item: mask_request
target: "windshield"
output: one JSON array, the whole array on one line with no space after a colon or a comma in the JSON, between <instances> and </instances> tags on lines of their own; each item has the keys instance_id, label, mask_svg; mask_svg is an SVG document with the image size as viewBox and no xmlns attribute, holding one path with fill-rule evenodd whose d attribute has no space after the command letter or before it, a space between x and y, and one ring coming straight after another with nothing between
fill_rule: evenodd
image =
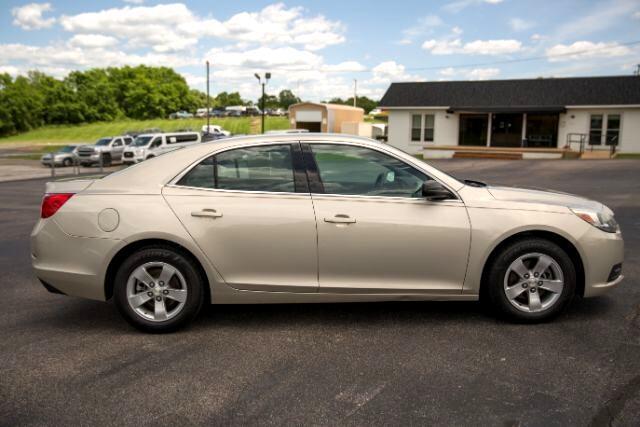
<instances>
[{"instance_id":1,"label":"windshield","mask_svg":"<svg viewBox=\"0 0 640 427\"><path fill-rule=\"evenodd\" d=\"M103 146L107 145L111 142L112 138L102 138L98 140L95 145L98 146Z\"/></svg>"},{"instance_id":2,"label":"windshield","mask_svg":"<svg viewBox=\"0 0 640 427\"><path fill-rule=\"evenodd\" d=\"M150 136L140 136L136 138L132 144L133 146L140 147L148 145L151 140L154 137Z\"/></svg>"},{"instance_id":3,"label":"windshield","mask_svg":"<svg viewBox=\"0 0 640 427\"><path fill-rule=\"evenodd\" d=\"M66 153L72 152L76 147L71 145L70 146L66 146L59 150L59 152Z\"/></svg>"}]
</instances>

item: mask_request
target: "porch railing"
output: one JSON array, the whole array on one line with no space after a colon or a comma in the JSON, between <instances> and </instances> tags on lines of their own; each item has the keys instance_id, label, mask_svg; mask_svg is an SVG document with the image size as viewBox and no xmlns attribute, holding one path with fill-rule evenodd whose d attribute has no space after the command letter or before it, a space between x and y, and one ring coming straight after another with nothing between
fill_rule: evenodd
<instances>
[{"instance_id":1,"label":"porch railing","mask_svg":"<svg viewBox=\"0 0 640 427\"><path fill-rule=\"evenodd\" d=\"M578 144L579 148L579 152L581 155L585 151L587 146L589 147L589 151L601 150L603 135L601 135L600 140L592 143L590 139L590 134L584 133L569 133L567 135L566 148L572 149L575 144ZM618 140L618 136L616 135L605 141L605 149L609 150L610 154L610 157L613 157L617 150Z\"/></svg>"}]
</instances>

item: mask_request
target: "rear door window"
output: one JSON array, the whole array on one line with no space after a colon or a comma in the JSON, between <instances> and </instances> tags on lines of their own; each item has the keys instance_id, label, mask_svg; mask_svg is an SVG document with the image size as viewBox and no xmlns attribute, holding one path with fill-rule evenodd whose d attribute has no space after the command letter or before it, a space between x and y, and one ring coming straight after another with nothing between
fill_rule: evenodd
<instances>
[{"instance_id":1,"label":"rear door window","mask_svg":"<svg viewBox=\"0 0 640 427\"><path fill-rule=\"evenodd\" d=\"M292 148L290 144L282 144L280 145L267 145L229 150L208 158L203 161L186 174L177 184L185 186L229 190L248 191L283 192L296 192L294 173Z\"/></svg>"}]
</instances>

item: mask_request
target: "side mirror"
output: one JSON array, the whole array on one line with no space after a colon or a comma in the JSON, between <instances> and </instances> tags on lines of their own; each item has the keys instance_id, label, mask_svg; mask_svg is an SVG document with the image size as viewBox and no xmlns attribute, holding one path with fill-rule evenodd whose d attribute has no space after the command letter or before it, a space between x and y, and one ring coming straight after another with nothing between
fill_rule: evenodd
<instances>
[{"instance_id":1,"label":"side mirror","mask_svg":"<svg viewBox=\"0 0 640 427\"><path fill-rule=\"evenodd\" d=\"M456 197L447 189L435 180L426 180L422 185L422 196L431 201L435 201L451 199Z\"/></svg>"}]
</instances>

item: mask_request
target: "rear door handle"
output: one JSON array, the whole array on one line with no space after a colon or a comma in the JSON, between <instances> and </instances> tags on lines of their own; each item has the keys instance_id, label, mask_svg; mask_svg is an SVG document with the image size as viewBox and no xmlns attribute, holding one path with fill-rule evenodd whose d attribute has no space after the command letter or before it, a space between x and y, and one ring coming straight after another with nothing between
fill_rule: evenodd
<instances>
[{"instance_id":1,"label":"rear door handle","mask_svg":"<svg viewBox=\"0 0 640 427\"><path fill-rule=\"evenodd\" d=\"M356 223L356 219L352 218L345 214L336 214L335 216L330 218L326 217L324 219L325 222L332 223L348 224L349 223Z\"/></svg>"},{"instance_id":2,"label":"rear door handle","mask_svg":"<svg viewBox=\"0 0 640 427\"><path fill-rule=\"evenodd\" d=\"M210 218L219 218L223 216L223 214L219 212L218 212L214 209L204 209L200 211L195 211L191 213L191 216L195 217Z\"/></svg>"}]
</instances>

